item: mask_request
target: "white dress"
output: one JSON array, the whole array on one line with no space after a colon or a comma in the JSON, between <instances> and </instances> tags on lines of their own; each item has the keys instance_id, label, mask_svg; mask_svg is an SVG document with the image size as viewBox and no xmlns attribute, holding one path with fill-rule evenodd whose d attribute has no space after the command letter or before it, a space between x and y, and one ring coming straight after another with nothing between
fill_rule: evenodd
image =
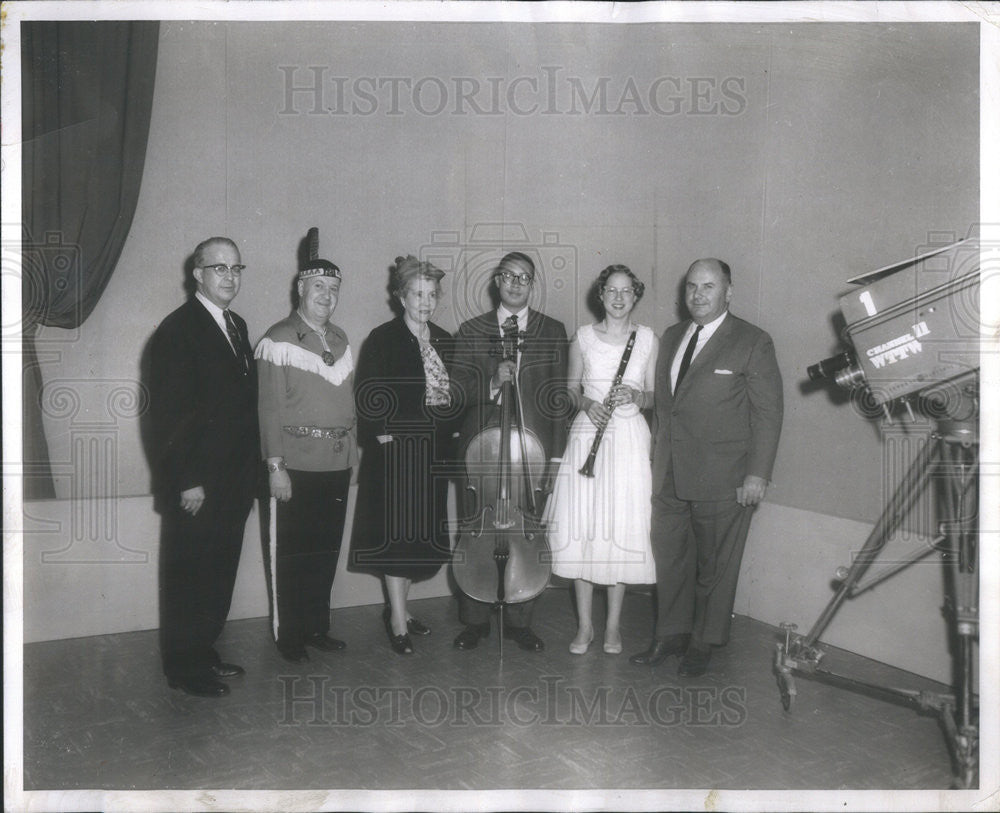
<instances>
[{"instance_id":1,"label":"white dress","mask_svg":"<svg viewBox=\"0 0 1000 813\"><path fill-rule=\"evenodd\" d=\"M583 410L578 413L570 429L568 442L545 513L548 540L553 554L553 572L559 576L606 585L655 583L656 577L650 542L651 490L650 435L648 424L634 403L614 409L595 460L593 479L578 473L589 453L597 429ZM616 374L625 347L606 344L597 335L592 324L581 327L576 336L583 358L582 389L586 396L600 402L606 397ZM622 383L643 391L645 371L657 339L649 327L637 326L637 337Z\"/></svg>"}]
</instances>

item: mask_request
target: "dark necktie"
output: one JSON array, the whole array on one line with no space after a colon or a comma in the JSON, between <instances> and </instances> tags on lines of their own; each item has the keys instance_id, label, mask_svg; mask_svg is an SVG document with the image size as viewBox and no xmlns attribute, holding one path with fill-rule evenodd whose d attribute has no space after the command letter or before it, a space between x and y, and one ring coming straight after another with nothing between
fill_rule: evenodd
<instances>
[{"instance_id":1,"label":"dark necktie","mask_svg":"<svg viewBox=\"0 0 1000 813\"><path fill-rule=\"evenodd\" d=\"M234 320L230 311L226 308L223 312L227 332L229 339L237 358L242 364L244 374L248 373L248 361L243 350L242 341Z\"/></svg>"},{"instance_id":2,"label":"dark necktie","mask_svg":"<svg viewBox=\"0 0 1000 813\"><path fill-rule=\"evenodd\" d=\"M690 366L702 327L702 325L697 325L695 332L691 337L686 347L678 373L674 391L676 393L679 388L682 380L687 371Z\"/></svg>"},{"instance_id":3,"label":"dark necktie","mask_svg":"<svg viewBox=\"0 0 1000 813\"><path fill-rule=\"evenodd\" d=\"M517 350L518 328L518 321L516 316L511 315L502 323L502 331L504 338L510 337L514 340L513 349L513 359L517 363L518 354Z\"/></svg>"}]
</instances>

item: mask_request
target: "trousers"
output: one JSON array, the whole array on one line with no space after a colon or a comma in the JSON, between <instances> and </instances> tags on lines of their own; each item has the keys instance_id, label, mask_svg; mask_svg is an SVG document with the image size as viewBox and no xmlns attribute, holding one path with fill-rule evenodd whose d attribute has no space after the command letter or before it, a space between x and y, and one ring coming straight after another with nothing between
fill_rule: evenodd
<instances>
[{"instance_id":1,"label":"trousers","mask_svg":"<svg viewBox=\"0 0 1000 813\"><path fill-rule=\"evenodd\" d=\"M663 486L652 498L651 543L656 567L657 603L656 638L663 639L673 634L690 633L694 642L702 644L723 645L728 641L740 567L753 509L739 504L735 498L719 501L684 501L675 496L672 476L668 475Z\"/></svg>"}]
</instances>

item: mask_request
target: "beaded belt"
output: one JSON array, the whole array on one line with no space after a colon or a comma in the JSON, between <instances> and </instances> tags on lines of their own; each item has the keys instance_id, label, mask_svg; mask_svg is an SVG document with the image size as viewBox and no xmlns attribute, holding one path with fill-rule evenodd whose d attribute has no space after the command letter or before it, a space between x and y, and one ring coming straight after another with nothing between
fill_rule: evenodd
<instances>
[{"instance_id":1,"label":"beaded belt","mask_svg":"<svg viewBox=\"0 0 1000 813\"><path fill-rule=\"evenodd\" d=\"M338 453L342 452L344 447L343 439L349 435L350 431L350 427L328 427L306 426L283 426L284 431L296 437L305 437L334 440L334 451Z\"/></svg>"}]
</instances>

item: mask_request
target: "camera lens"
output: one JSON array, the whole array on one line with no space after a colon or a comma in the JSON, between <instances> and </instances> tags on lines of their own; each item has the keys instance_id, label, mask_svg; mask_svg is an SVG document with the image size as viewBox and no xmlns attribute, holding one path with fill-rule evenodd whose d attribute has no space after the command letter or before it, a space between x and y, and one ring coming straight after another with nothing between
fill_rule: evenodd
<instances>
[{"instance_id":1,"label":"camera lens","mask_svg":"<svg viewBox=\"0 0 1000 813\"><path fill-rule=\"evenodd\" d=\"M845 352L830 357L808 367L807 372L809 379L815 381L834 377L835 373L851 365L854 360L851 352Z\"/></svg>"}]
</instances>

